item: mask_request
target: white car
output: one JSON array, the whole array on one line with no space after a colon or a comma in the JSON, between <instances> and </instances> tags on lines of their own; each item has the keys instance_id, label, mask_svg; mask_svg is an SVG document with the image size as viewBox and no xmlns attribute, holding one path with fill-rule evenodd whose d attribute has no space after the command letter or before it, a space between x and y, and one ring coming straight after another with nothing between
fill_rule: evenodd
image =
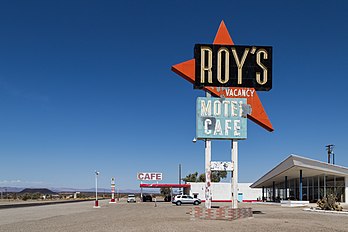
<instances>
[{"instance_id":1,"label":"white car","mask_svg":"<svg viewBox=\"0 0 348 232\"><path fill-rule=\"evenodd\" d=\"M195 198L189 195L177 195L177 197L176 195L172 201L172 203L177 205L180 206L182 204L190 204L199 205L201 202L201 200L197 198Z\"/></svg>"},{"instance_id":2,"label":"white car","mask_svg":"<svg viewBox=\"0 0 348 232\"><path fill-rule=\"evenodd\" d=\"M130 203L135 203L136 202L135 195L133 194L132 194L128 195L128 197L127 202Z\"/></svg>"}]
</instances>

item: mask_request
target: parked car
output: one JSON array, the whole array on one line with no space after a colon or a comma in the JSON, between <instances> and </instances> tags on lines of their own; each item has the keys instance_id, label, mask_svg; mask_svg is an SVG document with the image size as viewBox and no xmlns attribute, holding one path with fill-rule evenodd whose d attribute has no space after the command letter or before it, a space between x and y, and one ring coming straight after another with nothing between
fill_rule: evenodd
<instances>
[{"instance_id":1,"label":"parked car","mask_svg":"<svg viewBox=\"0 0 348 232\"><path fill-rule=\"evenodd\" d=\"M182 204L190 204L199 205L201 202L201 200L197 198L195 198L189 195L178 195L173 198L172 203L177 205L180 206Z\"/></svg>"},{"instance_id":2,"label":"parked car","mask_svg":"<svg viewBox=\"0 0 348 232\"><path fill-rule=\"evenodd\" d=\"M152 196L150 195L143 195L143 202L152 202Z\"/></svg>"},{"instance_id":3,"label":"parked car","mask_svg":"<svg viewBox=\"0 0 348 232\"><path fill-rule=\"evenodd\" d=\"M135 195L131 194L129 195L128 196L127 202L130 203L135 203L136 201Z\"/></svg>"}]
</instances>

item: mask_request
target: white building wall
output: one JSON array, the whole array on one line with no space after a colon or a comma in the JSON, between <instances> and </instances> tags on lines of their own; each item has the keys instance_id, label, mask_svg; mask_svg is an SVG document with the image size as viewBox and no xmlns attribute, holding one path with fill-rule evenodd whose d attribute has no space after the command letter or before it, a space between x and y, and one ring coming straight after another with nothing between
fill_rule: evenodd
<instances>
[{"instance_id":1,"label":"white building wall","mask_svg":"<svg viewBox=\"0 0 348 232\"><path fill-rule=\"evenodd\" d=\"M262 198L262 189L260 188L252 188L248 187L253 183L239 183L238 186L238 193L243 193L243 201L254 201L259 199L260 201Z\"/></svg>"},{"instance_id":2,"label":"white building wall","mask_svg":"<svg viewBox=\"0 0 348 232\"><path fill-rule=\"evenodd\" d=\"M347 203L348 205L348 176L346 176L345 179L345 203Z\"/></svg>"},{"instance_id":3,"label":"white building wall","mask_svg":"<svg viewBox=\"0 0 348 232\"><path fill-rule=\"evenodd\" d=\"M232 200L232 195L231 184L229 183L212 183L212 200L219 201L223 201Z\"/></svg>"},{"instance_id":4,"label":"white building wall","mask_svg":"<svg viewBox=\"0 0 348 232\"><path fill-rule=\"evenodd\" d=\"M201 183L189 182L187 183L191 185L189 194L192 196L195 194L198 194L197 197L202 200L206 199L205 198L204 193L205 183Z\"/></svg>"},{"instance_id":5,"label":"white building wall","mask_svg":"<svg viewBox=\"0 0 348 232\"><path fill-rule=\"evenodd\" d=\"M231 184L229 183L212 183L212 188L211 186L212 194L212 200L215 201L231 201L232 199L232 195ZM252 183L239 183L238 186L238 191L239 193L243 193L243 200L251 201L255 201L259 198L260 200L262 196L262 189L254 188L253 189L249 187ZM205 191L204 192L205 184L206 183L200 182L197 183L193 182L188 182L191 186L189 194L192 196L198 193L197 197L201 199L201 200L205 200L205 195L204 197Z\"/></svg>"}]
</instances>

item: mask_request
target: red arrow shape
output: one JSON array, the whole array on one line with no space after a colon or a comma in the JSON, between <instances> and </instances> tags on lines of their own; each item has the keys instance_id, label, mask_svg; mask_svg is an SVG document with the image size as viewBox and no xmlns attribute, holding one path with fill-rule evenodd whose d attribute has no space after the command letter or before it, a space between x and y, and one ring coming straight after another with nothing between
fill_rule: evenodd
<instances>
[{"instance_id":1,"label":"red arrow shape","mask_svg":"<svg viewBox=\"0 0 348 232\"><path fill-rule=\"evenodd\" d=\"M254 88L241 88L233 87L227 88L205 87L203 89L210 92L213 95L219 97L223 96L224 97L243 98L247 98L247 103L251 105L252 111L248 118L265 129L271 132L274 131L273 127L270 121ZM179 75L185 79L193 84L195 83L195 58L187 61L172 66L172 71ZM225 25L223 20L220 25L217 33L213 43L215 44L228 45L234 45L234 44ZM249 93L247 97L244 93Z\"/></svg>"}]
</instances>

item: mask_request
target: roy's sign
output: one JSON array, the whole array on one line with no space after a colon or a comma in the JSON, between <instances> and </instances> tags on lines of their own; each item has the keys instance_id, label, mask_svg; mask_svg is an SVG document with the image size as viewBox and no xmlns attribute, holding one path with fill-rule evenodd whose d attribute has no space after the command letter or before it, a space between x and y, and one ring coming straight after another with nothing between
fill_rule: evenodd
<instances>
[{"instance_id":1,"label":"roy's sign","mask_svg":"<svg viewBox=\"0 0 348 232\"><path fill-rule=\"evenodd\" d=\"M265 129L271 132L274 131L272 124L259 98L257 93L254 88L250 87L248 92L245 87L224 87L204 86L203 90L211 93L213 96L218 97L224 96L225 97L236 97L247 98L247 102L252 108L252 112L248 116L248 118ZM180 63L176 64L172 66L172 71L191 83L195 85L197 77L201 77L197 75L196 68L196 64L199 64L201 62L196 62L196 59L190 59ZM220 25L216 35L213 43L214 45L233 46L234 42L230 36L228 31L224 22L222 21Z\"/></svg>"},{"instance_id":2,"label":"roy's sign","mask_svg":"<svg viewBox=\"0 0 348 232\"><path fill-rule=\"evenodd\" d=\"M157 181L162 180L162 173L156 173L152 172L148 173L149 172L141 172L137 173L137 179L140 180L144 181L147 180L153 180Z\"/></svg>"},{"instance_id":3,"label":"roy's sign","mask_svg":"<svg viewBox=\"0 0 348 232\"><path fill-rule=\"evenodd\" d=\"M245 109L246 103L246 98L212 98L198 97L196 107L196 139L247 139L247 121Z\"/></svg>"},{"instance_id":4,"label":"roy's sign","mask_svg":"<svg viewBox=\"0 0 348 232\"><path fill-rule=\"evenodd\" d=\"M239 46L229 45L207 44L196 44L194 49L195 67L195 88L202 88L206 86L225 87L244 87L253 88L258 91L269 91L272 87L272 47L268 46Z\"/></svg>"}]
</instances>

